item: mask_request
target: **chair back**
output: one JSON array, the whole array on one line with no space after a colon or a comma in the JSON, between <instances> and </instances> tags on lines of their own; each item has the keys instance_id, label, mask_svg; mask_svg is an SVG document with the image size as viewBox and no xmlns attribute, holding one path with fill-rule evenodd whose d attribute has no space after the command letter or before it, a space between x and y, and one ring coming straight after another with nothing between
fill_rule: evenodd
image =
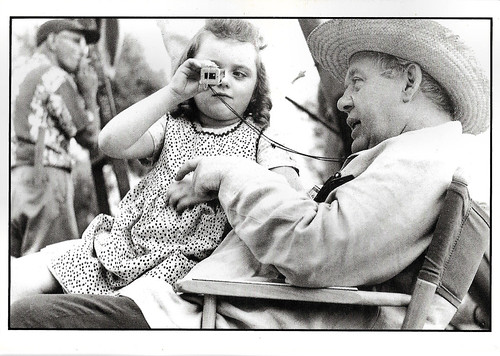
<instances>
[{"instance_id":1,"label":"chair back","mask_svg":"<svg viewBox=\"0 0 500 356\"><path fill-rule=\"evenodd\" d=\"M490 234L490 219L480 206L470 198L466 181L457 170L446 193L444 204L437 222L431 243L426 253L423 264L419 272L408 310L402 328L422 328L427 318L432 299L436 293L454 306L458 308L469 289L475 276L488 245Z\"/></svg>"}]
</instances>

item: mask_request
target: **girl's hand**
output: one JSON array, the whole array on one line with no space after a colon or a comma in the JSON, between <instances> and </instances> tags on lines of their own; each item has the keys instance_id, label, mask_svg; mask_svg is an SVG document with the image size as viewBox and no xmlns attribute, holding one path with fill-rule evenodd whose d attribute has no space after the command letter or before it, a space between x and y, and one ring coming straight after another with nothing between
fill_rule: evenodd
<instances>
[{"instance_id":1,"label":"girl's hand","mask_svg":"<svg viewBox=\"0 0 500 356\"><path fill-rule=\"evenodd\" d=\"M199 84L200 78L200 72L203 67L218 67L215 63L208 60L203 60L191 58L183 63L176 71L169 84L169 86L173 93L177 97L180 102L182 102L191 98L202 91L207 90L203 86Z\"/></svg>"},{"instance_id":2,"label":"girl's hand","mask_svg":"<svg viewBox=\"0 0 500 356\"><path fill-rule=\"evenodd\" d=\"M166 198L168 201L169 206L176 210L178 213L182 213L186 209L192 207L197 204L207 202L217 198L217 194L208 195L204 194L195 194L194 187L192 182L192 178L193 177L189 176L180 181L174 181L168 190Z\"/></svg>"}]
</instances>

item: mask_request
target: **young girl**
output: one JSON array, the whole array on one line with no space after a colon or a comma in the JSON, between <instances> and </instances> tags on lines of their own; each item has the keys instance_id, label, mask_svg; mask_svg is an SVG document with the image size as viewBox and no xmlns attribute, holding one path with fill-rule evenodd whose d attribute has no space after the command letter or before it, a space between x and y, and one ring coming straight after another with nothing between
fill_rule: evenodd
<instances>
[{"instance_id":1,"label":"young girl","mask_svg":"<svg viewBox=\"0 0 500 356\"><path fill-rule=\"evenodd\" d=\"M268 126L271 104L265 70L260 58L261 40L257 30L248 22L241 20L209 20L191 41L170 83L165 87L116 116L101 132L99 142L101 149L110 156L118 158L145 158L154 163L153 168L142 181L123 198L119 205L119 213L114 217L101 214L94 219L84 233L80 243L52 259L48 268L66 292L85 294L110 294L141 276L157 277L171 284L186 275L195 264L210 255L223 238L227 222L223 210L216 201L204 202L191 192L184 192L187 186L179 186L180 201L194 207L180 212L170 208L165 196L175 177L177 171L185 161L196 156L230 155L253 159L270 169L277 169L296 185L297 176L290 158L281 151L273 149L267 141L260 138L260 134L241 121L237 114L262 130ZM226 72L220 84L210 89L200 84L200 70L204 67L216 67ZM234 113L220 99L233 108Z\"/></svg>"}]
</instances>

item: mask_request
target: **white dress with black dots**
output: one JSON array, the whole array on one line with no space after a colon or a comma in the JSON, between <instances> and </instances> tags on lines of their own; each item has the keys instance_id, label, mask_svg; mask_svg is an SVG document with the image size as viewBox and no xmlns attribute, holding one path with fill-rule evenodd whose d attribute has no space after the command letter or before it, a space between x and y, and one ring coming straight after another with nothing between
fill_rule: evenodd
<instances>
[{"instance_id":1,"label":"white dress with black dots","mask_svg":"<svg viewBox=\"0 0 500 356\"><path fill-rule=\"evenodd\" d=\"M179 214L169 206L165 198L166 191L174 179L176 173L183 163L196 156L207 156L226 155L243 157L256 160L260 135L241 122L228 128L215 130L205 129L183 118L174 118L166 114L162 119L163 131L163 138L158 159L151 171L123 198L119 205L119 213L114 217L103 214L98 215L90 224L82 236L81 243L60 255L53 258L49 264L49 269L67 293L100 294L111 294L140 276L147 275L159 278L171 284L184 276L201 260L209 256L222 240L227 221L224 213L217 201L200 204ZM292 166L290 158L275 159L267 157L263 159L271 161L275 166L280 159L283 166Z\"/></svg>"}]
</instances>

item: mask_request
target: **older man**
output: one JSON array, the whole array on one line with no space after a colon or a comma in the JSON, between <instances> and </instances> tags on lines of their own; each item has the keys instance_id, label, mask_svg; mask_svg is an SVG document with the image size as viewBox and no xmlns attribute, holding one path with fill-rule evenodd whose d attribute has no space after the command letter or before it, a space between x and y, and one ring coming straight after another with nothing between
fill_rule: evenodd
<instances>
[{"instance_id":1,"label":"older man","mask_svg":"<svg viewBox=\"0 0 500 356\"><path fill-rule=\"evenodd\" d=\"M13 71L12 125L11 140L11 196L10 255L16 257L33 253L50 244L65 240L79 238L73 204L73 185L70 174L72 161L69 151L70 140L74 137L79 144L88 149L97 150L97 136L100 125L96 100L97 76L88 64L87 53L87 44L96 42L100 36L98 32L86 29L75 20L49 20L41 25L37 32L36 39L37 49L31 58Z\"/></svg>"},{"instance_id":2,"label":"older man","mask_svg":"<svg viewBox=\"0 0 500 356\"><path fill-rule=\"evenodd\" d=\"M345 92L337 106L348 114L347 122L352 128L353 152L344 165L325 185L328 189L317 194L326 198L319 202L297 192L280 177L244 160L223 157L201 158L189 162L178 172L178 180L193 170L192 184L197 200L218 197L234 229L215 252L191 271L188 277L223 278L284 278L292 284L311 287L338 285L376 287L383 290L410 292L415 264L430 243L431 235L443 202L445 192L457 167L468 168L464 158L471 136L465 133L480 133L489 125L489 104L488 83L468 50L445 28L430 20L394 19L337 19L326 22L313 31L308 40L314 58L345 84ZM90 305L105 303L121 310L120 314L144 319L149 327L199 327L200 311L195 299L178 297L170 286L153 279L141 279L117 292L125 298L108 297L86 298L84 303L76 296L48 296L23 299L13 305L11 318L13 327L72 327L60 320L60 306L79 304L78 313L110 321L112 317L88 311ZM313 304L283 304L251 300L225 299L218 304L216 326L220 328L356 328L399 328L404 312L403 308L390 308L330 306L324 307ZM437 312L428 322L427 327L444 328L456 310L437 298L435 302ZM169 203L180 211L189 206L192 199L172 189L169 193ZM44 291L54 290L54 281L44 285ZM27 289L16 296L37 292Z\"/></svg>"}]
</instances>

